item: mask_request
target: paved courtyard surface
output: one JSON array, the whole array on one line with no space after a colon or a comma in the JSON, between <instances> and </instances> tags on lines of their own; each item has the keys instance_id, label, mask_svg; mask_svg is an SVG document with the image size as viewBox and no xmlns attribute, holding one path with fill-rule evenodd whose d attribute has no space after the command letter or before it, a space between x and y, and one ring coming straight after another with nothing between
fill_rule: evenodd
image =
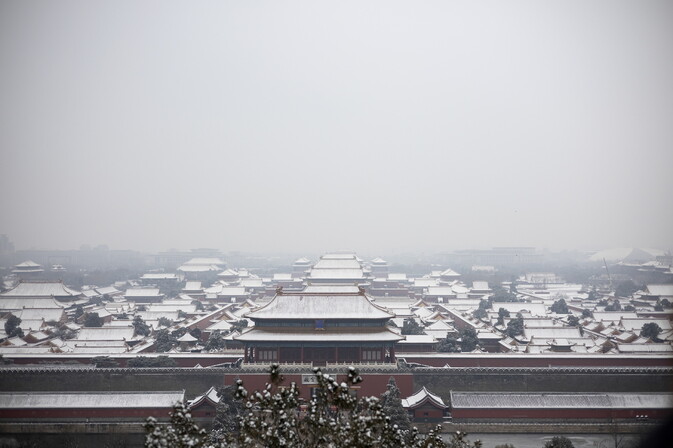
<instances>
[{"instance_id":1,"label":"paved courtyard surface","mask_svg":"<svg viewBox=\"0 0 673 448\"><path fill-rule=\"evenodd\" d=\"M543 448L545 442L550 440L554 435L546 434L481 434L471 433L467 436L470 441L474 441L478 439L483 442L483 448L493 448L498 445L508 443L514 446L514 448ZM615 440L612 435L602 434L561 434L571 440L575 448L615 448ZM640 439L640 435L620 434L617 439L618 443L617 448L636 448Z\"/></svg>"}]
</instances>

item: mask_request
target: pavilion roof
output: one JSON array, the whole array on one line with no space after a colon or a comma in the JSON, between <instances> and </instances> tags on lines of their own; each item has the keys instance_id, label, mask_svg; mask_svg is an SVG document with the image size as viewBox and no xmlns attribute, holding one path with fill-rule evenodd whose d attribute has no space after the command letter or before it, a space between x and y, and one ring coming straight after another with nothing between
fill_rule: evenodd
<instances>
[{"instance_id":1,"label":"pavilion roof","mask_svg":"<svg viewBox=\"0 0 673 448\"><path fill-rule=\"evenodd\" d=\"M61 282L45 282L37 281L33 282L23 281L16 285L13 289L0 294L0 296L17 297L15 296L34 297L47 297L51 296L60 297L67 296L75 298L81 294L80 292L67 287Z\"/></svg>"},{"instance_id":2,"label":"pavilion roof","mask_svg":"<svg viewBox=\"0 0 673 448\"><path fill-rule=\"evenodd\" d=\"M362 267L358 261L354 259L322 259L314 265L313 269L361 269Z\"/></svg>"},{"instance_id":3,"label":"pavilion roof","mask_svg":"<svg viewBox=\"0 0 673 448\"><path fill-rule=\"evenodd\" d=\"M251 319L345 319L388 319L395 316L383 308L376 305L362 293L328 293L324 294L316 293L297 292L287 293L282 292L274 297L268 304L244 316Z\"/></svg>"},{"instance_id":4,"label":"pavilion roof","mask_svg":"<svg viewBox=\"0 0 673 448\"><path fill-rule=\"evenodd\" d=\"M363 270L360 268L314 268L309 272L309 278L314 279L360 279L364 277Z\"/></svg>"},{"instance_id":5,"label":"pavilion roof","mask_svg":"<svg viewBox=\"0 0 673 448\"><path fill-rule=\"evenodd\" d=\"M130 288L126 290L125 297L157 297L161 296L159 288Z\"/></svg>"},{"instance_id":6,"label":"pavilion roof","mask_svg":"<svg viewBox=\"0 0 673 448\"><path fill-rule=\"evenodd\" d=\"M42 266L30 260L26 260L28 261L25 261L14 266L17 268L32 267L40 267Z\"/></svg>"},{"instance_id":7,"label":"pavilion roof","mask_svg":"<svg viewBox=\"0 0 673 448\"><path fill-rule=\"evenodd\" d=\"M190 410L191 409L201 406L203 404L209 404L215 407L219 403L220 399L218 395L217 390L213 385L210 389L203 394L188 402Z\"/></svg>"},{"instance_id":8,"label":"pavilion roof","mask_svg":"<svg viewBox=\"0 0 673 448\"><path fill-rule=\"evenodd\" d=\"M242 342L356 342L396 342L404 338L384 327L363 327L354 329L349 327L331 328L321 330L285 327L281 329L263 328L255 327L233 338Z\"/></svg>"},{"instance_id":9,"label":"pavilion roof","mask_svg":"<svg viewBox=\"0 0 673 448\"><path fill-rule=\"evenodd\" d=\"M424 387L409 397L402 400L402 403L405 408L414 408L419 406L427 402L430 402L436 406L442 408L447 408L443 400L438 396L430 392Z\"/></svg>"},{"instance_id":10,"label":"pavilion roof","mask_svg":"<svg viewBox=\"0 0 673 448\"><path fill-rule=\"evenodd\" d=\"M194 342L198 340L198 339L193 336L189 333L188 332L184 334L184 335L177 339L180 342Z\"/></svg>"}]
</instances>

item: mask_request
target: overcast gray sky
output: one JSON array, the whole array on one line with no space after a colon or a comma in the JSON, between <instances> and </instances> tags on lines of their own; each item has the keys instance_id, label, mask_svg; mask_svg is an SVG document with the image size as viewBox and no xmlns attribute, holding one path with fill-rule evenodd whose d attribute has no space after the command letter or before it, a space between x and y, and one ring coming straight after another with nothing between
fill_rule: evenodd
<instances>
[{"instance_id":1,"label":"overcast gray sky","mask_svg":"<svg viewBox=\"0 0 673 448\"><path fill-rule=\"evenodd\" d=\"M167 248L215 247L223 250L313 252L342 249L384 254L403 250L426 251L511 245L582 249L631 246L673 248L673 3L669 1L563 1L414 1L304 1L175 2L167 1L3 1L0 5L0 134L1 164L0 233L6 233L19 248L76 248L83 244L107 244L114 249L162 250Z\"/></svg>"}]
</instances>

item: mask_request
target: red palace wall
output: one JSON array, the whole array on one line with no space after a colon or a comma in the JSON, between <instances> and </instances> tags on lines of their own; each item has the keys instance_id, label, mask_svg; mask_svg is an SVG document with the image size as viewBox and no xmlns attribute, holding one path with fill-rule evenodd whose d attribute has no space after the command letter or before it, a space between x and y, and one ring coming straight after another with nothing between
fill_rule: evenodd
<instances>
[{"instance_id":1,"label":"red palace wall","mask_svg":"<svg viewBox=\"0 0 673 448\"><path fill-rule=\"evenodd\" d=\"M392 373L367 373L362 375L364 381L353 387L358 391L358 396L379 396L387 390L387 385L391 376L395 378L396 383L402 397L413 395L413 375L409 373L405 374ZM270 377L267 373L245 373L237 375L225 375L225 385L234 384L237 379L243 380L244 386L248 391L263 390ZM311 389L317 385L313 384L302 384L302 374L283 374L284 380L282 385L289 385L292 381L298 384L300 391L300 396L306 399L310 397ZM347 374L337 374L337 381L340 383L346 381Z\"/></svg>"},{"instance_id":2,"label":"red palace wall","mask_svg":"<svg viewBox=\"0 0 673 448\"><path fill-rule=\"evenodd\" d=\"M425 405L417 408L413 410L413 418L418 420L429 419L442 419L444 416L444 411L433 406L429 405Z\"/></svg>"},{"instance_id":3,"label":"red palace wall","mask_svg":"<svg viewBox=\"0 0 673 448\"><path fill-rule=\"evenodd\" d=\"M673 367L673 357L632 357L613 355L606 355L602 357L585 356L574 356L542 357L521 355L515 356L505 354L489 356L473 356L457 354L438 357L424 356L415 354L397 353L398 359L402 358L409 363L417 363L435 367L443 367L447 364L451 367Z\"/></svg>"},{"instance_id":4,"label":"red palace wall","mask_svg":"<svg viewBox=\"0 0 673 448\"><path fill-rule=\"evenodd\" d=\"M87 365L91 364L91 359L97 356L109 356L109 358L118 362L119 367L126 367L129 360L142 356L151 357L155 357L165 355L176 361L178 367L193 367L198 364L204 367L226 363L232 363L243 357L242 352L240 355L200 356L197 352L193 355L183 356L171 356L171 354L157 353L139 353L134 355L117 355L113 354L107 355L89 355L85 356L51 355L19 356L14 355L5 357L12 360L14 364L18 365L27 364L38 364L46 362L73 363L78 363Z\"/></svg>"},{"instance_id":5,"label":"red palace wall","mask_svg":"<svg viewBox=\"0 0 673 448\"><path fill-rule=\"evenodd\" d=\"M673 367L673 357L661 356L579 355L551 355L547 356L529 355L495 354L458 354L448 353L437 356L429 353L398 353L396 355L398 359L402 358L409 363L416 363L436 367L443 367L447 364L452 367ZM198 364L204 367L225 363L232 363L243 357L243 352L239 354L224 354L220 355L189 353L168 356L176 361L179 367L193 367ZM90 364L94 355L39 354L41 355L11 355L5 356L16 364L39 364L45 362L77 362L83 364ZM128 360L138 356L154 356L165 355L162 353L140 353L136 355L122 354L110 354L110 358L117 361L121 367L125 367Z\"/></svg>"},{"instance_id":6,"label":"red palace wall","mask_svg":"<svg viewBox=\"0 0 673 448\"><path fill-rule=\"evenodd\" d=\"M159 408L141 408L119 409L115 408L109 409L102 408L96 409L61 409L56 408L44 409L4 409L0 410L0 419L77 419L81 420L88 419L118 419L129 418L143 420L149 416L153 416L159 419L168 419L170 413L172 408L161 407Z\"/></svg>"}]
</instances>

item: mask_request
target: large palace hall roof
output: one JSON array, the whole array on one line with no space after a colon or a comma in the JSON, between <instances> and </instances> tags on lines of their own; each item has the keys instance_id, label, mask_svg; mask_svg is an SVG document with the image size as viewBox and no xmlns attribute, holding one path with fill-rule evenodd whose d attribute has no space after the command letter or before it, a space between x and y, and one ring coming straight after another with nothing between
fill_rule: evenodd
<instances>
[{"instance_id":1,"label":"large palace hall roof","mask_svg":"<svg viewBox=\"0 0 673 448\"><path fill-rule=\"evenodd\" d=\"M253 320L272 319L388 319L395 316L383 308L376 305L361 291L354 292L351 288L344 288L342 293L336 286L329 292L317 292L309 287L306 291L296 292L284 292L280 290L273 299L265 306L244 316Z\"/></svg>"}]
</instances>

